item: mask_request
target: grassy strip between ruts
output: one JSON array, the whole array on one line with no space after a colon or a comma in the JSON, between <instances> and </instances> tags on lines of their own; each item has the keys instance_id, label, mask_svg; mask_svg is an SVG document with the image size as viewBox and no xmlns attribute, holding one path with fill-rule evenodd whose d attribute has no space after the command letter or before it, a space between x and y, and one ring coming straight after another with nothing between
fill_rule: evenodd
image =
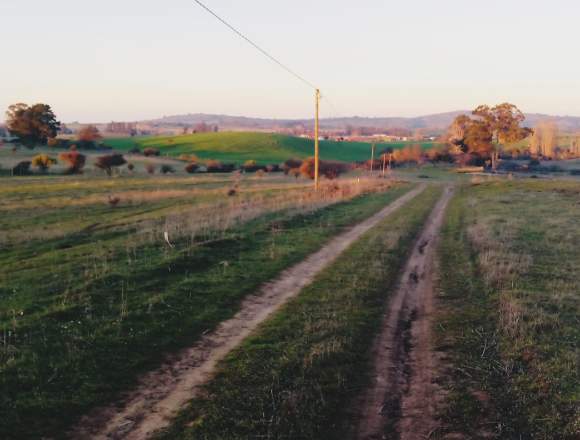
<instances>
[{"instance_id":1,"label":"grassy strip between ruts","mask_svg":"<svg viewBox=\"0 0 580 440\"><path fill-rule=\"evenodd\" d=\"M442 437L453 432L466 438L537 439L576 439L580 430L580 417L578 411L579 383L577 354L580 332L578 325L580 272L579 233L578 226L580 184L568 182L517 181L513 182L495 182L465 187L451 204L440 250L441 264L441 287L439 323L439 350L446 354L447 373L442 382L448 392L448 406L445 411Z\"/></svg>"},{"instance_id":2,"label":"grassy strip between ruts","mask_svg":"<svg viewBox=\"0 0 580 440\"><path fill-rule=\"evenodd\" d=\"M3 347L0 353L0 438L22 439L49 436L60 437L67 426L93 406L110 401L122 390L134 384L138 373L157 366L161 360L160 354L191 344L203 333L234 314L243 298L290 265L301 260L343 229L368 217L409 190L410 185L399 185L386 192L366 195L313 212L297 215L282 213L266 215L228 232L223 238L191 247L173 249L154 247L140 249L140 266L127 265L127 255L121 252L107 262L108 271L96 279L84 280L82 269L62 273L63 282L75 273L79 280L74 291L63 291L55 277L49 285L22 280L2 287L0 300L9 301L12 308L1 313ZM56 247L36 263L39 274L62 270L75 246ZM31 294L37 297L33 306L29 304ZM25 305L18 309L18 297ZM83 242L81 247L92 245Z\"/></svg>"},{"instance_id":3,"label":"grassy strip between ruts","mask_svg":"<svg viewBox=\"0 0 580 440\"><path fill-rule=\"evenodd\" d=\"M267 438L320 439L343 438L350 424L346 409L352 397L367 383L370 364L370 346L379 327L386 301L396 285L399 272L416 238L441 191L435 187L431 187L365 235L279 312L261 326L259 330L221 364L218 374L207 386L205 396L194 400L170 429L158 435L164 439L222 439Z\"/></svg>"}]
</instances>

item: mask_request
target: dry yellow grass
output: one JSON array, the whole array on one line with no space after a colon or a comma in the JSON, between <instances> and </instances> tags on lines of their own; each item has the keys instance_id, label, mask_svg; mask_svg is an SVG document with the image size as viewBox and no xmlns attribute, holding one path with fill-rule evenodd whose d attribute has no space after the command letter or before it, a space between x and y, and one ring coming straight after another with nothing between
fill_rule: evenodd
<instances>
[{"instance_id":1,"label":"dry yellow grass","mask_svg":"<svg viewBox=\"0 0 580 440\"><path fill-rule=\"evenodd\" d=\"M393 183L389 181L383 181L367 179L353 179L322 184L319 192L301 187L272 194L256 193L249 197L231 197L211 202L201 203L192 208L180 213L169 215L159 221L149 221L142 225L141 234L151 241L165 239L165 232L172 241L186 238L194 241L196 236L222 232L238 224L243 223L270 212L288 210L294 213L304 213L343 201L350 200L362 194L387 190Z\"/></svg>"}]
</instances>

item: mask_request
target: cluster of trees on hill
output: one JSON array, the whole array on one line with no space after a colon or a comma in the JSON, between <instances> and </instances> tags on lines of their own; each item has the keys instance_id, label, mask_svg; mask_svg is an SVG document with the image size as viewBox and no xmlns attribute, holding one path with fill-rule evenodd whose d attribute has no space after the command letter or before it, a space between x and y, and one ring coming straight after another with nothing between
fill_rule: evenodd
<instances>
[{"instance_id":1,"label":"cluster of trees on hill","mask_svg":"<svg viewBox=\"0 0 580 440\"><path fill-rule=\"evenodd\" d=\"M447 152L444 156L462 164L487 165L496 170L500 158L547 159L564 159L580 157L580 137L571 141L569 146L564 147L558 143L559 133L557 124L551 120L538 123L534 129L521 126L525 119L522 112L514 105L507 103L503 103L494 107L480 106L472 112L472 117L465 115L461 115L456 118L449 129L446 139L448 146ZM513 146L527 138L529 141L527 145ZM504 148L508 145L512 145L509 152Z\"/></svg>"},{"instance_id":2,"label":"cluster of trees on hill","mask_svg":"<svg viewBox=\"0 0 580 440\"><path fill-rule=\"evenodd\" d=\"M450 153L454 155L468 155L463 161L486 162L495 170L503 147L508 144L515 143L528 137L533 133L531 129L521 126L526 117L514 104L504 103L491 107L485 105L479 106L472 112L473 118L466 115L458 116L451 125L448 140L449 144L453 147Z\"/></svg>"},{"instance_id":3,"label":"cluster of trees on hill","mask_svg":"<svg viewBox=\"0 0 580 440\"><path fill-rule=\"evenodd\" d=\"M420 145L412 145L396 150L387 148L378 153L376 159L357 165L376 170L410 163L437 162L457 163L461 165L483 165L495 170L500 159L506 156L505 147L529 138L529 145L510 149L510 156L536 159L580 157L580 138L573 140L565 147L558 144L558 126L550 121L538 124L534 130L523 126L525 116L514 104L504 103L492 107L485 105L479 106L469 115L460 115L454 120L445 137L446 148L437 147L430 150L423 150ZM30 105L19 103L10 106L7 112L6 130L22 144L31 148L37 145L46 145L67 150L59 155L58 161L67 165L66 172L70 174L82 173L87 158L76 150L94 150L103 148L101 134L96 126L88 125L79 129L76 140L56 138L62 125L57 119L50 106L45 104ZM188 173L203 171L210 172L231 172L238 169L245 172L274 172L282 170L288 175L314 178L314 159L299 160L295 159L288 160L283 164L262 165L250 159L240 166L215 160L199 161L194 155L181 159L187 162L185 169ZM19 163L12 171L16 174L27 174L32 167L45 173L57 160L43 153L30 160ZM319 174L330 179L336 178L355 166L336 161L320 161ZM127 164L122 154L107 154L96 159L95 166L111 176L114 168ZM128 153L155 157L161 155L157 148L146 148L142 151L136 147ZM194 131L213 131L216 127L201 123ZM170 165L161 165L161 173L175 172ZM157 167L150 162L146 167L147 172L153 174ZM135 167L128 163L128 169L132 171Z\"/></svg>"},{"instance_id":4,"label":"cluster of trees on hill","mask_svg":"<svg viewBox=\"0 0 580 440\"><path fill-rule=\"evenodd\" d=\"M9 133L16 138L19 143L29 148L34 148L36 145L67 149L73 145L81 149L108 149L100 143L102 137L97 127L93 125L88 125L81 128L77 134L77 140L75 141L68 139L60 139L56 137L64 126L57 118L52 109L49 105L40 103L29 106L28 104L22 103L19 103L9 106L6 115L6 128Z\"/></svg>"}]
</instances>

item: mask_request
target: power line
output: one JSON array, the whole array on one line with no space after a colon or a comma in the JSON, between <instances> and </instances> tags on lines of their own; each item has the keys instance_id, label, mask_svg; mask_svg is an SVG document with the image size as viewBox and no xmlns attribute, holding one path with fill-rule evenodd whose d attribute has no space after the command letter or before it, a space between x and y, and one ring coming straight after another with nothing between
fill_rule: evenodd
<instances>
[{"instance_id":1,"label":"power line","mask_svg":"<svg viewBox=\"0 0 580 440\"><path fill-rule=\"evenodd\" d=\"M195 2L213 16L236 34L247 42L269 59L278 65L289 73L296 78L308 86L316 90L317 88L315 85L291 69L276 58L251 40L220 16L204 4L199 0L194 0Z\"/></svg>"},{"instance_id":2,"label":"power line","mask_svg":"<svg viewBox=\"0 0 580 440\"><path fill-rule=\"evenodd\" d=\"M334 118L338 118L343 117L345 113L340 110L328 96L329 95L325 94L321 96L321 99L331 106L332 112L329 117L328 115L327 117Z\"/></svg>"}]
</instances>

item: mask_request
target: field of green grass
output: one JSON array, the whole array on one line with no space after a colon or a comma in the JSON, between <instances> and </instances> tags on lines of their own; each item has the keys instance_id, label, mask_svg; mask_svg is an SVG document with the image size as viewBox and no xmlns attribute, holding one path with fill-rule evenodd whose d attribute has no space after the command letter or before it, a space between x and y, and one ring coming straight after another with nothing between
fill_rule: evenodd
<instances>
[{"instance_id":1,"label":"field of green grass","mask_svg":"<svg viewBox=\"0 0 580 440\"><path fill-rule=\"evenodd\" d=\"M207 397L194 400L172 428L158 438L165 439L231 439L254 438L329 439L348 438L353 426L349 417L347 403L368 380L370 346L379 326L387 299L396 286L398 274L415 239L441 192L438 187L431 187L369 232L315 279L296 299L292 300L221 364L216 378L206 388Z\"/></svg>"},{"instance_id":2,"label":"field of green grass","mask_svg":"<svg viewBox=\"0 0 580 440\"><path fill-rule=\"evenodd\" d=\"M580 185L571 181L498 181L465 186L450 206L441 249L441 276L440 309L438 315L438 349L445 354L447 372L443 381L449 397L449 405L443 416L444 428L440 435L459 433L469 438L534 439L576 439L580 431L580 383L578 351L580 342L580 229L577 222L580 217Z\"/></svg>"},{"instance_id":3,"label":"field of green grass","mask_svg":"<svg viewBox=\"0 0 580 440\"><path fill-rule=\"evenodd\" d=\"M280 163L291 158L297 158L302 159L313 156L314 144L312 140L278 134L241 132L223 132L221 133L203 133L179 136L161 137L147 137L106 139L105 144L122 151L126 151L136 147L143 149L149 147L158 148L163 155L177 157L182 154L194 154L201 159L212 159L227 162L242 163L248 160L256 160L259 164ZM336 160L350 162L370 160L371 152L371 144L360 142L348 142L320 141L321 156L322 160ZM387 147L398 149L408 145L414 144L414 142L395 142L383 144L377 144L377 152ZM430 142L423 142L423 148L430 148L436 144Z\"/></svg>"},{"instance_id":4,"label":"field of green grass","mask_svg":"<svg viewBox=\"0 0 580 440\"><path fill-rule=\"evenodd\" d=\"M280 176L262 179L244 177L234 198L225 195L232 182L222 177L95 178L84 176L52 178L33 177L0 180L0 247L0 438L21 439L61 436L67 427L94 406L109 402L134 384L138 374L158 366L164 354L194 343L200 336L234 314L241 300L294 262L298 262L348 226L361 221L409 189L409 185L344 181L324 186L320 192ZM107 200L112 193L120 198L120 204L112 207ZM169 232L170 246L164 239L164 232Z\"/></svg>"},{"instance_id":5,"label":"field of green grass","mask_svg":"<svg viewBox=\"0 0 580 440\"><path fill-rule=\"evenodd\" d=\"M44 175L0 178L0 438L17 439L60 438L81 416L102 405L118 404L121 393L134 388L140 375L160 367L166 355L190 346L236 314L245 298L355 224L373 215L421 182L428 188L365 234L218 364L217 371L159 439L305 438L356 438L352 398L368 385L372 360L371 346L408 255L444 185L455 185L455 194L447 210L434 266L435 308L431 321L436 379L444 404L437 408L438 427L429 434L434 439L470 438L572 440L580 434L578 349L580 345L580 182L548 175L541 179L496 175L465 175L446 165L395 168L390 179L347 177L322 183L321 191L314 192L310 181L272 173L261 176L246 174L151 175L122 173L111 178L92 171L80 176ZM27 152L1 151L0 159L16 160ZM268 155L279 147L264 147L264 163L274 159ZM134 139L117 148L132 149ZM183 154L166 146L170 155Z\"/></svg>"}]
</instances>

